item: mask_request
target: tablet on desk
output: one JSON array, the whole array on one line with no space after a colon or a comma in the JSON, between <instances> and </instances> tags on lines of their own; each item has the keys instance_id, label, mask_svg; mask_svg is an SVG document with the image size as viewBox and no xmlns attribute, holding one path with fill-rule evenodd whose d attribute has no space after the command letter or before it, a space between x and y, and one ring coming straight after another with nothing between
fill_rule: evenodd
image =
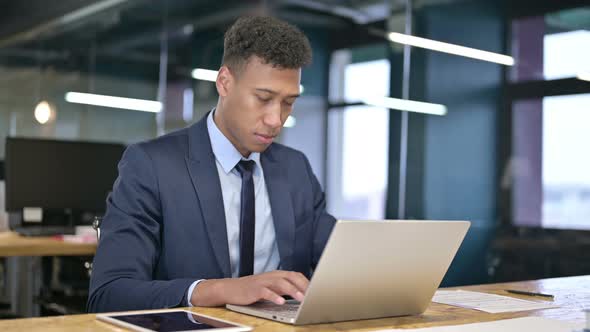
<instances>
[{"instance_id":1,"label":"tablet on desk","mask_svg":"<svg viewBox=\"0 0 590 332\"><path fill-rule=\"evenodd\" d=\"M98 314L96 319L135 331L148 332L197 331L234 332L251 331L252 328L223 320L207 316L184 310L176 310L172 311L161 311L142 313L102 314Z\"/></svg>"}]
</instances>

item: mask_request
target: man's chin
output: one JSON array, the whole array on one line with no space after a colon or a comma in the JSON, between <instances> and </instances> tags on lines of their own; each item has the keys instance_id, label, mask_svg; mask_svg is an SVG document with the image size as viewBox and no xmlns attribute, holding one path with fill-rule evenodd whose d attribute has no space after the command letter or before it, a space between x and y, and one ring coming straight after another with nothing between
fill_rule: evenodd
<instances>
[{"instance_id":1,"label":"man's chin","mask_svg":"<svg viewBox=\"0 0 590 332\"><path fill-rule=\"evenodd\" d=\"M261 153L265 151L271 144L272 146L272 141L270 144L260 143L259 143L252 145L250 151L252 152Z\"/></svg>"}]
</instances>

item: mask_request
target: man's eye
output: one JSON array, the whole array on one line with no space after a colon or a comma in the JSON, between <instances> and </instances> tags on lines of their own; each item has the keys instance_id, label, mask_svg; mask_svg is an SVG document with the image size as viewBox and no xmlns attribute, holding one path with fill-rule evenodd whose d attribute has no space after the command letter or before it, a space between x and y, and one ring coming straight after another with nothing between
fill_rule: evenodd
<instances>
[{"instance_id":1,"label":"man's eye","mask_svg":"<svg viewBox=\"0 0 590 332\"><path fill-rule=\"evenodd\" d=\"M265 98L258 96L256 97L260 100L258 101L265 102L265 103L271 101L271 98Z\"/></svg>"}]
</instances>

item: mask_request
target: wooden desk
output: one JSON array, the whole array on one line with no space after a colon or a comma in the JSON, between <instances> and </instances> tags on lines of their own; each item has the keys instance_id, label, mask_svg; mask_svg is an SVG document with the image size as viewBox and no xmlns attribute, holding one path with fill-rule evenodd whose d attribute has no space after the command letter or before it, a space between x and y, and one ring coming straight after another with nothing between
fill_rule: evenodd
<instances>
[{"instance_id":1,"label":"wooden desk","mask_svg":"<svg viewBox=\"0 0 590 332\"><path fill-rule=\"evenodd\" d=\"M96 243L76 243L66 242L50 237L25 237L13 232L0 232L0 257L27 256L71 256L94 255L96 248Z\"/></svg>"},{"instance_id":2,"label":"wooden desk","mask_svg":"<svg viewBox=\"0 0 590 332\"><path fill-rule=\"evenodd\" d=\"M549 293L555 295L553 302L561 307L559 308L513 313L491 314L473 310L433 303L423 315L391 318L303 326L297 327L231 312L221 308L192 308L191 310L197 312L233 321L255 327L255 331L365 331L393 328L412 328L432 326L453 325L527 316L539 316L554 319L575 322L584 322L583 308L590 308L590 276L549 279L533 281L463 287L463 289L509 295L503 290L509 288ZM85 331L123 331L123 330L95 320L95 314L13 320L0 321L0 331L6 331ZM525 296L515 296L523 298L532 299Z\"/></svg>"},{"instance_id":3,"label":"wooden desk","mask_svg":"<svg viewBox=\"0 0 590 332\"><path fill-rule=\"evenodd\" d=\"M39 295L41 284L41 256L87 256L94 255L96 248L96 243L78 243L66 242L50 237L25 237L13 232L0 232L0 257L6 257L7 277L6 287L11 307L12 313L26 317L39 316L39 309L38 305L34 304L33 298Z\"/></svg>"}]
</instances>

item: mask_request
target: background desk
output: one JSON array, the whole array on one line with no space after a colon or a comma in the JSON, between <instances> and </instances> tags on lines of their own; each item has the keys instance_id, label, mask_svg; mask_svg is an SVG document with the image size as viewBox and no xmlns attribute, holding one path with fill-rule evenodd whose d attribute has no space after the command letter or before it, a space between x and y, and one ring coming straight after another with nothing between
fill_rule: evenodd
<instances>
[{"instance_id":1,"label":"background desk","mask_svg":"<svg viewBox=\"0 0 590 332\"><path fill-rule=\"evenodd\" d=\"M590 276L548 279L533 281L463 287L457 287L463 289L509 295L503 290L508 288L549 293L555 295L554 302L559 308L513 313L493 314L435 303L432 303L423 315L336 323L304 326L298 327L288 325L231 312L221 308L191 308L190 310L255 327L255 331L367 331L391 328L410 328L447 325L452 325L528 316L539 316L554 319L575 322L583 322L585 318L582 309L590 307ZM27 319L0 321L0 331L11 331L15 330L28 331L109 331L122 330L95 320L95 314ZM526 296L515 296L523 298L532 299Z\"/></svg>"},{"instance_id":2,"label":"background desk","mask_svg":"<svg viewBox=\"0 0 590 332\"><path fill-rule=\"evenodd\" d=\"M25 237L13 232L0 232L0 257L29 256L67 256L90 255L94 255L96 248L96 244L84 243L76 243L66 242L50 237Z\"/></svg>"},{"instance_id":3,"label":"background desk","mask_svg":"<svg viewBox=\"0 0 590 332\"><path fill-rule=\"evenodd\" d=\"M7 257L6 262L7 272L7 282L8 298L11 304L12 312L26 317L39 316L39 310L38 306L34 304L33 298L38 295L41 284L41 256L77 256L94 255L96 248L96 244L84 243L76 243L66 242L50 237L25 237L13 232L0 232L0 257Z\"/></svg>"}]
</instances>

